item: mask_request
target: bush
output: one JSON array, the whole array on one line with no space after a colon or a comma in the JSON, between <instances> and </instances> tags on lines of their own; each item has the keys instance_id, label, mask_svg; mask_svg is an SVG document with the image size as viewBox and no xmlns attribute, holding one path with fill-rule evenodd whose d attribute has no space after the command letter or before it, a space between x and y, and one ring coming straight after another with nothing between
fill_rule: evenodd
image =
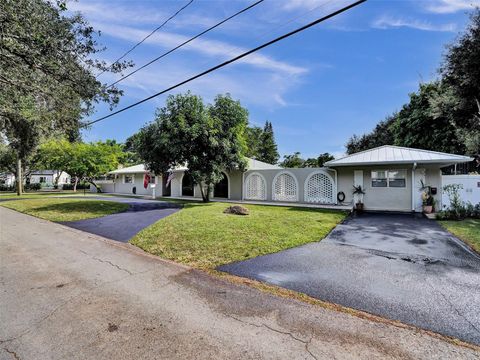
<instances>
[{"instance_id":1,"label":"bush","mask_svg":"<svg viewBox=\"0 0 480 360\"><path fill-rule=\"evenodd\" d=\"M90 184L88 183L80 183L78 184L77 185L77 190L89 189L90 188ZM73 190L74 188L74 184L63 184L62 190Z\"/></svg>"},{"instance_id":2,"label":"bush","mask_svg":"<svg viewBox=\"0 0 480 360\"><path fill-rule=\"evenodd\" d=\"M38 183L35 183L31 184L25 184L24 186L24 190L30 190L37 191L41 189L42 188L42 184Z\"/></svg>"},{"instance_id":3,"label":"bush","mask_svg":"<svg viewBox=\"0 0 480 360\"><path fill-rule=\"evenodd\" d=\"M3 184L0 184L0 191L13 191L15 190L15 186Z\"/></svg>"},{"instance_id":4,"label":"bush","mask_svg":"<svg viewBox=\"0 0 480 360\"><path fill-rule=\"evenodd\" d=\"M468 218L480 219L480 203L474 205L470 203L465 204L467 205L460 205L455 208L451 207L445 210L441 211L436 214L436 219L441 220L462 220Z\"/></svg>"}]
</instances>

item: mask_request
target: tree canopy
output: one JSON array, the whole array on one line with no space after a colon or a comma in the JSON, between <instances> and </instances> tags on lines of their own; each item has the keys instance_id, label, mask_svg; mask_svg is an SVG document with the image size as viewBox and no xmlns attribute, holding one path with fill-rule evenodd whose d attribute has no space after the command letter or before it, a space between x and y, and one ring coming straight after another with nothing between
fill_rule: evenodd
<instances>
[{"instance_id":1,"label":"tree canopy","mask_svg":"<svg viewBox=\"0 0 480 360\"><path fill-rule=\"evenodd\" d=\"M272 123L267 120L263 128L256 126L249 126L246 128L245 135L247 147L246 149L245 156L259 160L267 163L274 164L278 162L280 156L279 155L277 145L275 139Z\"/></svg>"},{"instance_id":2,"label":"tree canopy","mask_svg":"<svg viewBox=\"0 0 480 360\"><path fill-rule=\"evenodd\" d=\"M321 154L316 158L307 158L306 160L302 158L300 152L296 152L290 155L284 155L284 158L282 162L280 162L280 166L287 168L301 168L312 167L316 168L319 167L323 167L326 162L334 159L334 156L328 153Z\"/></svg>"},{"instance_id":3,"label":"tree canopy","mask_svg":"<svg viewBox=\"0 0 480 360\"><path fill-rule=\"evenodd\" d=\"M237 169L244 170L246 163L243 155L246 147L244 134L248 121L248 112L238 101L234 101L229 95L218 95L212 105L205 105L201 97L188 93L167 97L165 106L157 110L155 120L141 129L138 136L136 149L148 168L155 173L162 174L175 167L187 165L194 182L199 185L203 200L209 202L209 197L214 185L223 178L222 172Z\"/></svg>"},{"instance_id":4,"label":"tree canopy","mask_svg":"<svg viewBox=\"0 0 480 360\"><path fill-rule=\"evenodd\" d=\"M95 183L95 178L116 169L121 161L124 155L121 145L111 141L91 143L76 142L72 143L66 140L50 140L41 145L38 152L39 162L47 168L64 171L71 175L75 180L74 191L79 180L85 180L97 187Z\"/></svg>"},{"instance_id":5,"label":"tree canopy","mask_svg":"<svg viewBox=\"0 0 480 360\"><path fill-rule=\"evenodd\" d=\"M1 2L0 21L0 69L0 134L15 152L18 164L25 160L36 148L43 139L56 135L61 136L66 135L72 140L78 139L82 117L92 113L97 103L105 102L113 106L117 104L122 92L115 87L109 87L95 78L95 71L105 71L118 72L131 64L122 62L109 66L103 61L93 59L93 55L103 50L97 43L96 38L97 34L80 14L67 15L65 3L39 0L7 0Z\"/></svg>"}]
</instances>

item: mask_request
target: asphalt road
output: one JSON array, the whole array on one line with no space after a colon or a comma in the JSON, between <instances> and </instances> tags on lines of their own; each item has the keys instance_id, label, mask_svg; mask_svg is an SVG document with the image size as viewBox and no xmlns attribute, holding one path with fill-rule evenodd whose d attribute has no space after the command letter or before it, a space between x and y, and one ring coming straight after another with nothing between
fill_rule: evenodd
<instances>
[{"instance_id":1,"label":"asphalt road","mask_svg":"<svg viewBox=\"0 0 480 360\"><path fill-rule=\"evenodd\" d=\"M98 218L67 222L62 222L64 225L114 240L123 242L127 242L141 230L159 220L180 210L179 205L161 201L147 200L136 198L96 196L88 195L90 196L75 196L75 197L107 201L112 201L126 203L130 206L127 211L109 215Z\"/></svg>"},{"instance_id":2,"label":"asphalt road","mask_svg":"<svg viewBox=\"0 0 480 360\"><path fill-rule=\"evenodd\" d=\"M243 285L236 285L201 272L147 255L130 244L124 244L22 214L0 207L0 359L117 359L333 359L422 359L429 358L476 359L480 353L472 349L455 345L421 331L375 322L315 306L271 295Z\"/></svg>"},{"instance_id":3,"label":"asphalt road","mask_svg":"<svg viewBox=\"0 0 480 360\"><path fill-rule=\"evenodd\" d=\"M305 293L313 297L403 322L480 345L480 257L465 247L460 241L444 230L434 221L409 215L375 214L365 214L359 217L351 218L337 227L322 241L237 263L221 266L219 270L277 285Z\"/></svg>"}]
</instances>

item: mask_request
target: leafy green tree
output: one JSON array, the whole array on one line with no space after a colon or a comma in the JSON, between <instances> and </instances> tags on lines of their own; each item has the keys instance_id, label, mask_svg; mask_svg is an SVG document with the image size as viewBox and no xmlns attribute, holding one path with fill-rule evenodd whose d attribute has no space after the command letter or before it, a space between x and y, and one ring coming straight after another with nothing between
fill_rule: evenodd
<instances>
[{"instance_id":1,"label":"leafy green tree","mask_svg":"<svg viewBox=\"0 0 480 360\"><path fill-rule=\"evenodd\" d=\"M275 140L272 123L268 121L266 121L261 138L258 150L258 160L271 164L276 164L280 158Z\"/></svg>"},{"instance_id":2,"label":"leafy green tree","mask_svg":"<svg viewBox=\"0 0 480 360\"><path fill-rule=\"evenodd\" d=\"M259 159L260 155L259 151L262 139L263 129L258 126L247 126L245 130L246 147L245 156L251 158Z\"/></svg>"},{"instance_id":3,"label":"leafy green tree","mask_svg":"<svg viewBox=\"0 0 480 360\"><path fill-rule=\"evenodd\" d=\"M437 82L421 84L418 92L410 94L410 102L401 109L395 122L391 128L395 139L395 145L453 153L463 152L464 147L458 140L455 127L448 117L437 115L436 117L432 111L431 103L432 99L438 97L442 89L441 84Z\"/></svg>"},{"instance_id":4,"label":"leafy green tree","mask_svg":"<svg viewBox=\"0 0 480 360\"><path fill-rule=\"evenodd\" d=\"M71 175L75 179L74 188L76 192L76 187L79 181L88 181L98 189L98 187L95 182L95 178L105 174L117 168L120 160L123 156L122 146L113 141L90 143L71 143L66 140L51 140L42 144L39 149L39 161L44 165L52 169L64 171Z\"/></svg>"},{"instance_id":5,"label":"leafy green tree","mask_svg":"<svg viewBox=\"0 0 480 360\"><path fill-rule=\"evenodd\" d=\"M212 105L205 106L201 97L188 93L168 97L165 107L157 110L156 119L151 123L141 129L137 149L140 155L150 170L156 173L164 173L174 166L187 165L195 183L200 185L203 201L208 202L213 186L221 180L223 176L222 172L237 169L244 170L246 163L243 155L246 147L244 134L248 121L248 113L239 102L231 99L230 95L218 95Z\"/></svg>"},{"instance_id":6,"label":"leafy green tree","mask_svg":"<svg viewBox=\"0 0 480 360\"><path fill-rule=\"evenodd\" d=\"M308 158L305 160L302 158L300 152L296 152L293 154L284 156L284 160L279 165L286 168L305 168L310 167L312 168L323 167L325 162L335 159L331 154L327 153L320 154L317 158Z\"/></svg>"},{"instance_id":7,"label":"leafy green tree","mask_svg":"<svg viewBox=\"0 0 480 360\"><path fill-rule=\"evenodd\" d=\"M119 72L130 64L124 63L116 63L111 66L102 61L92 59L92 55L102 50L97 44L95 31L79 14L67 15L65 3L37 0L6 0L1 3L0 12L0 46L1 50L0 63L0 134L7 139L9 145L15 152L17 160L17 179L21 179L22 162L26 160L38 146L42 140L55 134L61 135L65 134L72 139L78 138L78 129L81 123L81 117L92 113L97 103L105 102L114 107L118 102L122 92L115 87L109 87L97 80L94 74L97 71ZM17 187L18 195L22 192L21 180Z\"/></svg>"},{"instance_id":8,"label":"leafy green tree","mask_svg":"<svg viewBox=\"0 0 480 360\"><path fill-rule=\"evenodd\" d=\"M386 145L391 145L395 142L394 136L391 129L396 120L398 115L394 113L376 125L376 127L369 133L360 136L354 135L349 139L346 145L346 150L347 154L351 154L362 151L381 146Z\"/></svg>"},{"instance_id":9,"label":"leafy green tree","mask_svg":"<svg viewBox=\"0 0 480 360\"><path fill-rule=\"evenodd\" d=\"M305 160L300 157L300 152L295 152L294 154L288 155L284 155L284 159L280 162L279 166L286 168L301 168L305 167Z\"/></svg>"},{"instance_id":10,"label":"leafy green tree","mask_svg":"<svg viewBox=\"0 0 480 360\"><path fill-rule=\"evenodd\" d=\"M467 152L472 155L480 154L480 37L480 8L477 7L472 13L469 25L464 33L453 43L449 46L440 70L443 82L452 89L447 104L454 105L447 108L448 112L444 109L443 113L449 113L457 129L457 135L460 141L465 144Z\"/></svg>"}]
</instances>

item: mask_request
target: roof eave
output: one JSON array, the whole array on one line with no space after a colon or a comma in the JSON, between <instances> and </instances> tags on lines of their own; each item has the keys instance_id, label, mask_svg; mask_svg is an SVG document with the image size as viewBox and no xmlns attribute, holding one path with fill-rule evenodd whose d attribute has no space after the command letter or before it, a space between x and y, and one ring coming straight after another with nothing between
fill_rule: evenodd
<instances>
[{"instance_id":1,"label":"roof eave","mask_svg":"<svg viewBox=\"0 0 480 360\"><path fill-rule=\"evenodd\" d=\"M435 160L419 160L397 161L392 161L370 162L357 162L341 163L337 164L333 163L325 163L325 167L334 167L357 166L365 166L386 165L392 165L399 164L397 165L412 164L416 163L419 164L438 164L442 166L446 166L451 165L457 163L465 163L475 160L472 158L466 158L464 159L455 159Z\"/></svg>"}]
</instances>

